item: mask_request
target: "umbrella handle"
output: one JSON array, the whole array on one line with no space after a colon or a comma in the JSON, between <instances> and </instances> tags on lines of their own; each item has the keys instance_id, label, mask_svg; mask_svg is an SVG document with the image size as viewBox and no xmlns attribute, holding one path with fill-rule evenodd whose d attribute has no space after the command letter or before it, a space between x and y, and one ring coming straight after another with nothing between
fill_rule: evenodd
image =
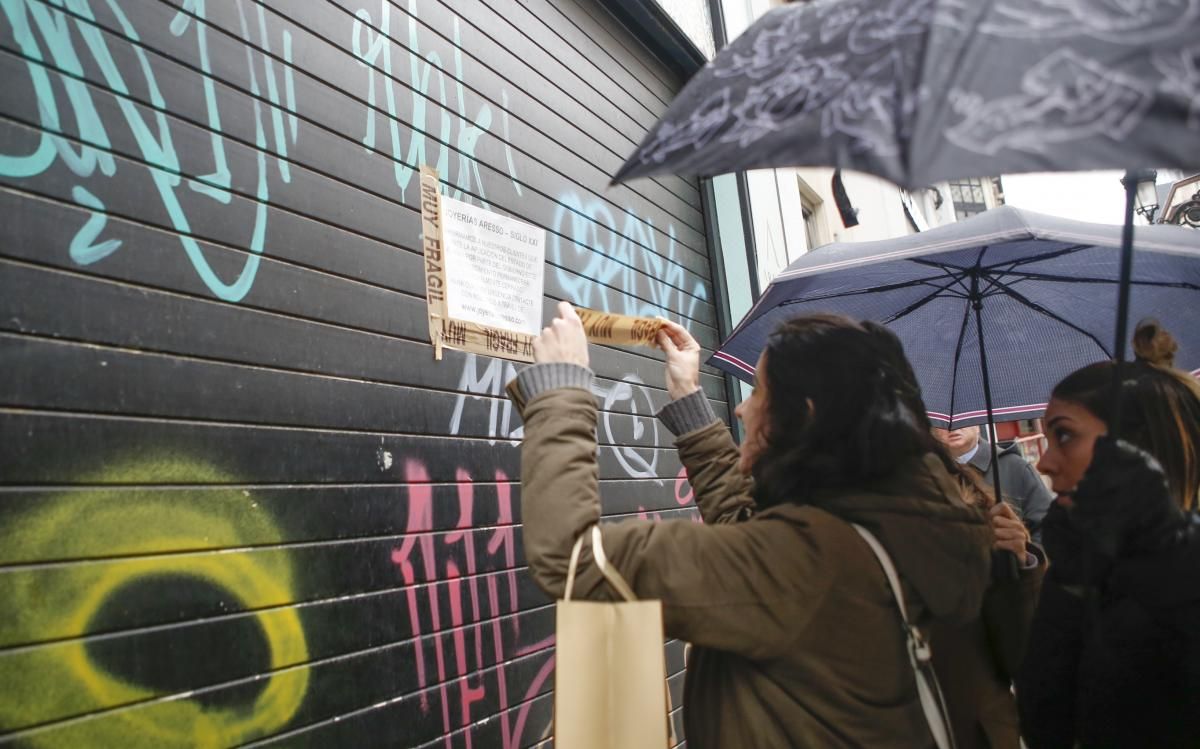
<instances>
[{"instance_id":1,"label":"umbrella handle","mask_svg":"<svg viewBox=\"0 0 1200 749\"><path fill-rule=\"evenodd\" d=\"M1114 347L1114 360L1110 422L1108 426L1108 432L1114 439L1119 437L1122 418L1122 400L1120 396L1122 368L1125 358L1133 256L1133 226L1137 189L1137 176L1132 172L1126 172L1122 182L1126 194L1124 224L1122 232L1116 328Z\"/></svg>"},{"instance_id":2,"label":"umbrella handle","mask_svg":"<svg viewBox=\"0 0 1200 749\"><path fill-rule=\"evenodd\" d=\"M990 453L990 464L993 475L994 498L996 502L1003 502L998 452L998 434L995 428L993 404L981 311L983 299L979 289L979 276L976 272L972 275L971 292L971 302L975 314L977 335L987 414L987 434ZM994 580L1003 581L1017 581L1020 577L1020 562L1014 553L1006 550L994 550L992 554L992 572Z\"/></svg>"}]
</instances>

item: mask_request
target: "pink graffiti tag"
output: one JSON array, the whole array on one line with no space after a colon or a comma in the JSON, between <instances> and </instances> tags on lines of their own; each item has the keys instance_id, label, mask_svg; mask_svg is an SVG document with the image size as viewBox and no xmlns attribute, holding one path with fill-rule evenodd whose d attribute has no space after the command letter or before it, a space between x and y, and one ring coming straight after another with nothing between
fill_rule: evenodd
<instances>
[{"instance_id":1,"label":"pink graffiti tag","mask_svg":"<svg viewBox=\"0 0 1200 749\"><path fill-rule=\"evenodd\" d=\"M549 655L523 696L514 726L510 726L508 711L511 704L504 666L508 658L505 642L519 642L519 609L512 485L504 471L495 470L496 518L485 547L487 557L500 564L504 574L481 575L476 546L475 481L465 469L455 471L458 514L453 530L436 540L433 513L433 490L427 469L419 461L407 460L403 466L409 501L405 539L390 555L406 586L409 621L415 645L422 711L429 712L428 691L431 679L426 667L418 585L426 585L433 636L442 631L442 610L437 590L443 586L448 592L454 679L447 682L448 662L442 638L432 637L446 748L453 746L451 732L470 725L472 706L486 699L487 685L481 672L496 667L498 705L504 749L522 747L532 697L538 694L553 671L553 637L514 650L513 658L544 651ZM485 631L490 627L494 654L489 662L484 652ZM457 715L452 715L448 689L457 691ZM479 578L486 578L486 613ZM473 749L470 731L462 732L468 749ZM459 546L462 557L447 555L447 549ZM505 638L505 627L511 628L511 638ZM502 581L508 588L506 596L501 589Z\"/></svg>"},{"instance_id":2,"label":"pink graffiti tag","mask_svg":"<svg viewBox=\"0 0 1200 749\"><path fill-rule=\"evenodd\" d=\"M441 534L435 532L434 485L425 464L412 459L404 461L404 475L409 497L404 540L390 552L406 588L407 611L414 643L422 712L429 713L431 688L439 696L445 747L451 749L460 734L467 749L473 749L472 711L487 698L489 686L495 686L503 749L516 749L531 742L525 735L534 701L554 673L553 635L529 644L520 644L520 611L512 482L502 470L495 470L492 483L477 483L465 468L455 471L456 514L453 529ZM511 660L540 654L547 656L518 700L511 699L505 665ZM673 498L680 507L693 504L693 490L683 469L674 477ZM679 510L648 511L639 505L639 516L659 521ZM478 500L477 488L495 492L495 504ZM430 631L423 630L421 604L427 602ZM436 676L430 675L426 659L431 641ZM490 629L491 657L484 651ZM481 518L476 515L481 508L493 511ZM448 611L443 612L442 596L448 598ZM510 721L510 708L520 705Z\"/></svg>"},{"instance_id":3,"label":"pink graffiti tag","mask_svg":"<svg viewBox=\"0 0 1200 749\"><path fill-rule=\"evenodd\" d=\"M693 489L686 473L686 468L681 467L675 479L674 491L675 499L678 505L685 506L693 503L694 499L693 493Z\"/></svg>"}]
</instances>

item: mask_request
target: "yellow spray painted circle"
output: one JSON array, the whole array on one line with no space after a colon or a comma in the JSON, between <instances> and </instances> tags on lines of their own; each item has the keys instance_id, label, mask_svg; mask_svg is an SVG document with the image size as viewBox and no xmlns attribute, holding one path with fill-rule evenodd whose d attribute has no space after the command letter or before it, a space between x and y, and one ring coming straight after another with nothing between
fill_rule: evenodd
<instances>
[{"instance_id":1,"label":"yellow spray painted circle","mask_svg":"<svg viewBox=\"0 0 1200 749\"><path fill-rule=\"evenodd\" d=\"M65 491L8 523L0 537L0 562L34 562L57 559L85 559L0 577L0 597L7 596L14 616L0 624L0 644L60 641L23 649L16 655L0 659L0 682L24 685L0 696L0 720L7 729L126 705L130 706L29 736L31 743L50 746L78 743L128 746L225 746L276 731L292 718L308 690L307 660L307 646L300 617L288 604L296 601L292 564L285 551L269 547L282 541L277 529L249 491L222 488L168 489L115 488L106 490ZM208 706L182 696L174 699L109 673L92 660L82 639L102 606L118 590L136 582L165 575L195 578L227 591L243 609L253 610L271 655L267 683L252 704L241 706ZM107 471L85 483L168 484L185 475L189 483L230 485L230 479L192 461L148 460Z\"/></svg>"}]
</instances>

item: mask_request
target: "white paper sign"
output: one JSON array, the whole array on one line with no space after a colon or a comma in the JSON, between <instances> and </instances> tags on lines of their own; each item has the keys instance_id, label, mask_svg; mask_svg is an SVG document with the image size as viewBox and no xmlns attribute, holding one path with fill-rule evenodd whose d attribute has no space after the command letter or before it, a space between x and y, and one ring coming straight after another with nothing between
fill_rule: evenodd
<instances>
[{"instance_id":1,"label":"white paper sign","mask_svg":"<svg viewBox=\"0 0 1200 749\"><path fill-rule=\"evenodd\" d=\"M442 238L445 262L447 314L453 318L530 334L538 334L542 327L542 306L545 254L545 232L542 228L480 208L468 203L442 196Z\"/></svg>"}]
</instances>

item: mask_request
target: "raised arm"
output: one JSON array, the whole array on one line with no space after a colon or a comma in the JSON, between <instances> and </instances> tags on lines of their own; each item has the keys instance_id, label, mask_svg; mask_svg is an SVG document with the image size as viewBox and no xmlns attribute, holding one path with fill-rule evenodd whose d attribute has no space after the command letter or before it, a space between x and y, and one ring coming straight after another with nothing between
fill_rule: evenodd
<instances>
[{"instance_id":1,"label":"raised arm","mask_svg":"<svg viewBox=\"0 0 1200 749\"><path fill-rule=\"evenodd\" d=\"M603 545L610 563L625 577L638 597L663 600L666 635L752 657L771 657L784 651L799 633L836 575L829 573L839 554L836 532L843 525L814 510L812 522L838 526L817 531L805 523L766 520L730 525L702 525L685 521L656 522L633 520L602 526ZM562 597L571 548L576 538L601 518L595 436L596 403L588 388L593 373L586 367L586 343L568 311L543 337L534 354L544 361L521 372L508 388L526 423L522 451L522 514L525 555L534 579L549 596ZM601 600L614 598L585 544L580 558L574 596ZM574 344L556 350L556 332ZM797 574L777 575L777 569L795 570ZM582 360L568 352L583 349Z\"/></svg>"},{"instance_id":2,"label":"raised arm","mask_svg":"<svg viewBox=\"0 0 1200 749\"><path fill-rule=\"evenodd\" d=\"M659 345L666 355L665 376L668 393L672 400L657 413L661 421L677 437L676 444L704 522L710 524L736 522L750 518L754 511L753 480L738 469L739 452L726 426L714 413L699 384L699 365L700 347L686 329L676 323L666 322L659 336Z\"/></svg>"}]
</instances>

